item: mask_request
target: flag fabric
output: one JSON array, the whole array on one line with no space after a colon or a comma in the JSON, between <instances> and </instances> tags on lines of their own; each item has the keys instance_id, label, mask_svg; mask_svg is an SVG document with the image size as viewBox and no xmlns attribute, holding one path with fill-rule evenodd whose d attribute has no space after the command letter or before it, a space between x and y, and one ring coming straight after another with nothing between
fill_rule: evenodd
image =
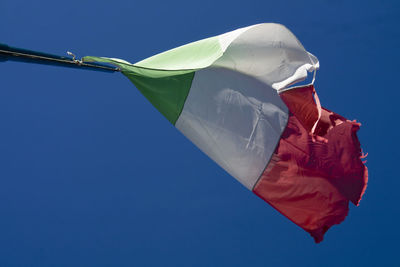
<instances>
[{"instance_id":1,"label":"flag fabric","mask_svg":"<svg viewBox=\"0 0 400 267\"><path fill-rule=\"evenodd\" d=\"M131 80L140 91L172 124L205 153L237 180L296 224L311 234L317 243L322 241L324 233L333 225L342 222L347 215L349 200L357 206L367 185L367 170L362 161L363 156L356 133L360 125L322 107L314 96L314 85L292 86L306 78L309 72L315 72L319 67L319 60L306 50L293 34L285 27L278 24L266 23L251 26L185 45L154 56L134 64L120 59L99 57L84 57L83 61L110 63L119 67L122 73Z\"/></svg>"}]
</instances>

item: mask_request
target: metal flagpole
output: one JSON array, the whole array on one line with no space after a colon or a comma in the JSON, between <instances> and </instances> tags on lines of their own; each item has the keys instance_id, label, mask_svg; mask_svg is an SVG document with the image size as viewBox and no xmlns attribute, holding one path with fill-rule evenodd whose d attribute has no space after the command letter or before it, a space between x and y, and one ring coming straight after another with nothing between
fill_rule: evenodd
<instances>
[{"instance_id":1,"label":"metal flagpole","mask_svg":"<svg viewBox=\"0 0 400 267\"><path fill-rule=\"evenodd\" d=\"M30 63L34 63L48 65L67 67L73 68L84 69L106 72L117 72L121 69L114 67L112 67L96 63L85 63L79 60L75 59L75 57L72 53L68 52L68 54L73 56L73 58L54 55L46 53L18 48L12 47L5 44L0 43L0 61L14 61Z\"/></svg>"}]
</instances>

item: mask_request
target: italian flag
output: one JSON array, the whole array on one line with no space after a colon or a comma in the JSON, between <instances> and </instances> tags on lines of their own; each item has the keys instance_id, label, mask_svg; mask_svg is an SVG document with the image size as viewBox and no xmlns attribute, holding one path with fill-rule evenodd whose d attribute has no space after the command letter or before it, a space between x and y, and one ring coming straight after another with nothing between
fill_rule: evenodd
<instances>
[{"instance_id":1,"label":"italian flag","mask_svg":"<svg viewBox=\"0 0 400 267\"><path fill-rule=\"evenodd\" d=\"M319 67L318 59L306 50L294 35L285 27L279 24L268 23L251 26L188 44L162 53L133 64L120 59L99 57L85 57L83 61L110 63L119 67L121 71L168 120L200 149L242 184L310 234L318 242L322 241L324 233L333 225L342 222L347 215L349 200L357 206L367 185L367 170L362 161L363 157L356 134L360 125L320 106L313 84L298 86L292 86L305 79L309 72L315 72Z\"/></svg>"}]
</instances>

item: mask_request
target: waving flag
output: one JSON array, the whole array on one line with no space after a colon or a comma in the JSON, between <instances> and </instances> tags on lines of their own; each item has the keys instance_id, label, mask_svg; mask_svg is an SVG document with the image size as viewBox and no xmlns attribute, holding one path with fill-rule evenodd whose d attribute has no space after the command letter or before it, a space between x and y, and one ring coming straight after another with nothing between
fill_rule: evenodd
<instances>
[{"instance_id":1,"label":"waving flag","mask_svg":"<svg viewBox=\"0 0 400 267\"><path fill-rule=\"evenodd\" d=\"M340 223L347 216L349 200L357 206L367 184L367 170L361 159L363 157L356 134L360 124L321 107L312 84L294 87L294 84L305 79L309 72L314 72L320 67L317 58L308 52L288 29L278 24L259 24L185 45L154 56L134 64L120 59L97 57L85 57L83 61L110 63L120 68L121 72L132 81L143 94L172 124L212 159L246 187L313 236L316 242L321 242L324 234L332 225Z\"/></svg>"}]
</instances>

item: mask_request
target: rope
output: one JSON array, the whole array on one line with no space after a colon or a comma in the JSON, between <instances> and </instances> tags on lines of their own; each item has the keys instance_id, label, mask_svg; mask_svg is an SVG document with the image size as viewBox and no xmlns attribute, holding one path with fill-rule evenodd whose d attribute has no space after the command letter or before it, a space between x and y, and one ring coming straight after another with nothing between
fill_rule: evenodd
<instances>
[{"instance_id":1,"label":"rope","mask_svg":"<svg viewBox=\"0 0 400 267\"><path fill-rule=\"evenodd\" d=\"M315 132L317 125L321 118L322 114L322 110L319 98L317 93L314 87L313 88L313 92L315 101L317 106L318 114L318 118L314 124L311 130L311 134L314 135L315 133Z\"/></svg>"}]
</instances>

